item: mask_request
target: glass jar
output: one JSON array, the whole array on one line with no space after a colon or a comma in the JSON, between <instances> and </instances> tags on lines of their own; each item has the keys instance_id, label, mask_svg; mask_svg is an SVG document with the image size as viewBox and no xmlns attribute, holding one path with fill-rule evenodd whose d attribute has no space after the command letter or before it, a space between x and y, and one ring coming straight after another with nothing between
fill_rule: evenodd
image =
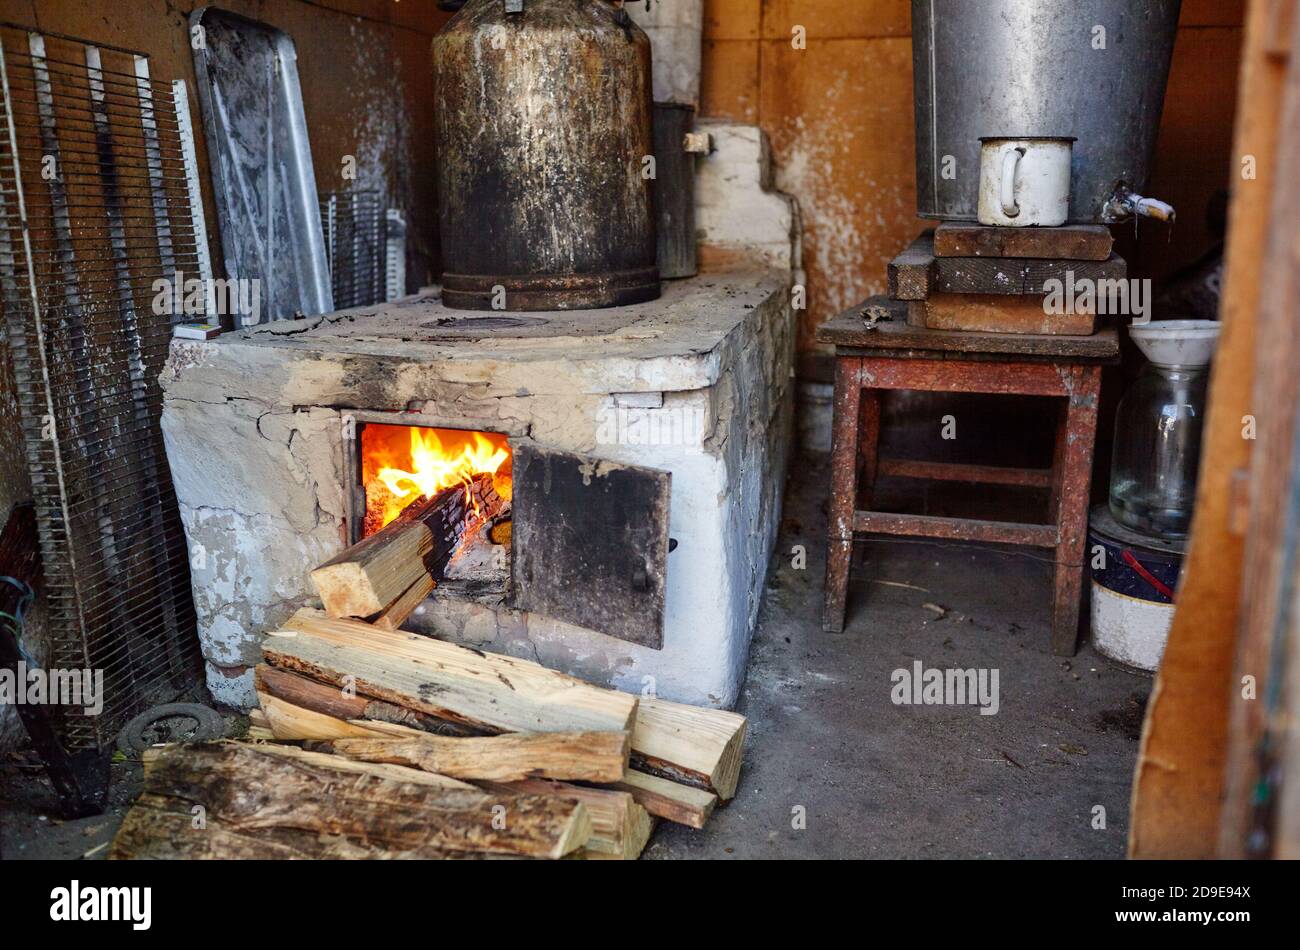
<instances>
[{"instance_id":1,"label":"glass jar","mask_svg":"<svg viewBox=\"0 0 1300 950\"><path fill-rule=\"evenodd\" d=\"M1165 538L1184 538L1189 531L1196 490L1211 355L1220 329L1215 321L1163 321L1130 328L1130 335L1150 360L1120 403L1116 421L1109 505L1117 520L1136 531Z\"/></svg>"}]
</instances>

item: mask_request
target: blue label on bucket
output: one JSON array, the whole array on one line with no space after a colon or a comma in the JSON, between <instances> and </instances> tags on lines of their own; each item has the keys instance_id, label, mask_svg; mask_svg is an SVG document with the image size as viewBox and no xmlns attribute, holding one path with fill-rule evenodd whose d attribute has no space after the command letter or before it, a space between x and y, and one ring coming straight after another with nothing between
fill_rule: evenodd
<instances>
[{"instance_id":1,"label":"blue label on bucket","mask_svg":"<svg viewBox=\"0 0 1300 950\"><path fill-rule=\"evenodd\" d=\"M1089 532L1089 549L1088 554L1093 580L1102 586L1119 594L1150 602L1165 604L1173 604L1172 592L1176 590L1182 559L1180 555L1160 552L1121 543L1099 534L1095 530Z\"/></svg>"}]
</instances>

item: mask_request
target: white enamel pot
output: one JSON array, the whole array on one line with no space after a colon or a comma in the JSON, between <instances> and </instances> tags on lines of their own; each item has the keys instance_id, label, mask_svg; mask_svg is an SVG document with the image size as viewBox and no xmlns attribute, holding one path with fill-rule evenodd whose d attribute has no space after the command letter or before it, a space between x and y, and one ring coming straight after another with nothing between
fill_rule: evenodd
<instances>
[{"instance_id":1,"label":"white enamel pot","mask_svg":"<svg viewBox=\"0 0 1300 950\"><path fill-rule=\"evenodd\" d=\"M981 156L978 219L981 224L1006 227L1059 226L1065 224L1069 217L1073 137L1029 137L1023 138L987 137L981 139Z\"/></svg>"}]
</instances>

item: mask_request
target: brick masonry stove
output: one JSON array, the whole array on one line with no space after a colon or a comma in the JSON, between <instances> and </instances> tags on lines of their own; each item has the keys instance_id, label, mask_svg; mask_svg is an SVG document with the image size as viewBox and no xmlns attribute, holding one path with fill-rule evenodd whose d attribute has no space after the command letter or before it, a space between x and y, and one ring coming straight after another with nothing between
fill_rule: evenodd
<instances>
[{"instance_id":1,"label":"brick masonry stove","mask_svg":"<svg viewBox=\"0 0 1300 950\"><path fill-rule=\"evenodd\" d=\"M308 574L358 536L366 505L358 496L359 432L379 424L493 432L509 441L513 467L513 541L455 571L409 619L405 627L481 648L522 656L600 683L695 704L729 706L736 700L777 529L790 435L793 344L791 286L799 280L796 212L790 200L769 190L766 145L753 127L703 122L718 151L701 165L697 201L704 273L666 284L660 300L612 309L561 313L475 314L446 309L436 294L232 333L213 341L175 341L163 375L165 440L190 547L195 601L210 690L218 700L237 706L253 705L252 672L263 636L313 595ZM583 564L586 544L556 529L582 523L586 538L609 524L609 537L598 537L599 565Z\"/></svg>"}]
</instances>

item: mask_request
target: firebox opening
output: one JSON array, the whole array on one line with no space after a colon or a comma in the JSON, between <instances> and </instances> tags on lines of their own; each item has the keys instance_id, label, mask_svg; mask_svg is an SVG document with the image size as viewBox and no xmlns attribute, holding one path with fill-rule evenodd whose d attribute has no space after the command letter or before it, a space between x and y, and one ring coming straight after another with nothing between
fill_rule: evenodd
<instances>
[{"instance_id":1,"label":"firebox opening","mask_svg":"<svg viewBox=\"0 0 1300 950\"><path fill-rule=\"evenodd\" d=\"M506 435L497 432L371 422L359 425L353 445L355 482L352 510L354 541L371 536L402 515L407 508L444 491L464 491L465 529L437 585L444 590L474 597L504 594L509 584L511 542L512 450Z\"/></svg>"},{"instance_id":2,"label":"firebox opening","mask_svg":"<svg viewBox=\"0 0 1300 950\"><path fill-rule=\"evenodd\" d=\"M512 454L507 437L501 433L420 426L368 423L360 429L360 474L364 505L361 538L370 536L397 518L408 506L453 486L464 486L467 492L475 475L490 474L493 488L505 500L507 507L503 514L491 518L499 536L503 532L502 520L509 517L508 506L511 495Z\"/></svg>"}]
</instances>

